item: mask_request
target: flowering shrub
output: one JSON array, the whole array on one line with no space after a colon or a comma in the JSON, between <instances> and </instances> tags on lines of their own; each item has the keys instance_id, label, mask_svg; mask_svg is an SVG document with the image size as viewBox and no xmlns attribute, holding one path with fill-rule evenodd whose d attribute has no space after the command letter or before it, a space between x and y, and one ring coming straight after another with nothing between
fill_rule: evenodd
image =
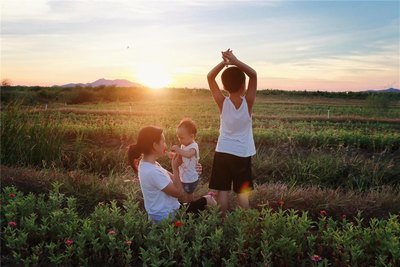
<instances>
[{"instance_id":1,"label":"flowering shrub","mask_svg":"<svg viewBox=\"0 0 400 267\"><path fill-rule=\"evenodd\" d=\"M315 265L328 266L400 266L400 224L398 215L392 215L386 220L372 219L367 222L363 221L361 214L354 218L344 217L337 221L329 217L329 213L321 211L317 221L313 221L308 214L280 208L276 211L267 208L245 211L238 209L231 212L223 221L215 208L196 215L178 212L174 221L165 220L157 226L149 222L145 213L134 199L128 199L123 206L118 206L115 202L99 204L91 214L84 216L77 212L75 199L67 197L58 191L60 185L56 185L48 195L24 195L12 187L4 187L1 197L1 238L2 246L1 263L7 265L78 265L153 266L247 266L252 265L273 266L311 266Z\"/></svg>"}]
</instances>

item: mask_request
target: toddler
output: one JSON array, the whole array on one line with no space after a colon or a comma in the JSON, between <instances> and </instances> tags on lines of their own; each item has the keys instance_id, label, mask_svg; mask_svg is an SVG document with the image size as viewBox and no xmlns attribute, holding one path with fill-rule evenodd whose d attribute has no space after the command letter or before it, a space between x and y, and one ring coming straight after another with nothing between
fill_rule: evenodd
<instances>
[{"instance_id":1,"label":"toddler","mask_svg":"<svg viewBox=\"0 0 400 267\"><path fill-rule=\"evenodd\" d=\"M199 149L198 145L195 141L197 130L196 124L190 119L183 119L180 123L177 128L177 136L181 145L180 147L176 145L172 146L171 151L172 151L178 154L182 157L182 163L179 167L179 174L185 194L187 202L192 202L194 199L194 192L198 184L199 180L199 175L196 170L196 166L199 160Z\"/></svg>"}]
</instances>

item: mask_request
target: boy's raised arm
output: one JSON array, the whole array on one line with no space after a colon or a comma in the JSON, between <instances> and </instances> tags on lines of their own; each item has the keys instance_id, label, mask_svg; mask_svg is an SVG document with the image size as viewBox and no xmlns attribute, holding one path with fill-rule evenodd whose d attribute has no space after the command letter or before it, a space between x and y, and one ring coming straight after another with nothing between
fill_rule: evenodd
<instances>
[{"instance_id":1,"label":"boy's raised arm","mask_svg":"<svg viewBox=\"0 0 400 267\"><path fill-rule=\"evenodd\" d=\"M256 97L257 85L257 74L255 70L246 64L240 61L239 60L236 66L238 67L245 72L248 77L249 75L249 80L248 87L246 93L246 100L248 104L249 110L251 110L254 103Z\"/></svg>"},{"instance_id":2,"label":"boy's raised arm","mask_svg":"<svg viewBox=\"0 0 400 267\"><path fill-rule=\"evenodd\" d=\"M207 78L210 89L213 97L218 106L220 112L222 112L222 108L223 104L225 98L220 89L215 79L218 74L225 66L225 63L226 62L222 61L217 65L208 73Z\"/></svg>"}]
</instances>

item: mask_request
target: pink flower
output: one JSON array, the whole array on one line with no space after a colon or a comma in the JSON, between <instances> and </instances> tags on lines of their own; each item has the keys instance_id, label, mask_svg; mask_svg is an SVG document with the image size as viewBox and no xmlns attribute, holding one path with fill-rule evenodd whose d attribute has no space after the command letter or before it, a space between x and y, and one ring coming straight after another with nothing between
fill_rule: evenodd
<instances>
[{"instance_id":1,"label":"pink flower","mask_svg":"<svg viewBox=\"0 0 400 267\"><path fill-rule=\"evenodd\" d=\"M284 205L284 201L282 199L277 202L279 206L283 207L282 206Z\"/></svg>"},{"instance_id":2,"label":"pink flower","mask_svg":"<svg viewBox=\"0 0 400 267\"><path fill-rule=\"evenodd\" d=\"M17 225L18 224L14 221L10 221L9 223L8 221L8 225L11 227L15 228Z\"/></svg>"},{"instance_id":3,"label":"pink flower","mask_svg":"<svg viewBox=\"0 0 400 267\"><path fill-rule=\"evenodd\" d=\"M310 259L314 262L318 262L322 260L322 256L321 258L320 256L315 254L316 255L311 256Z\"/></svg>"},{"instance_id":4,"label":"pink flower","mask_svg":"<svg viewBox=\"0 0 400 267\"><path fill-rule=\"evenodd\" d=\"M73 240L69 239L68 238L65 242L66 245L69 246L73 244Z\"/></svg>"},{"instance_id":5,"label":"pink flower","mask_svg":"<svg viewBox=\"0 0 400 267\"><path fill-rule=\"evenodd\" d=\"M321 216L327 216L327 211L323 210L319 210L321 211L319 212Z\"/></svg>"},{"instance_id":6,"label":"pink flower","mask_svg":"<svg viewBox=\"0 0 400 267\"><path fill-rule=\"evenodd\" d=\"M131 240L127 240L126 242L125 240L125 244L130 245L132 244L132 241Z\"/></svg>"},{"instance_id":7,"label":"pink flower","mask_svg":"<svg viewBox=\"0 0 400 267\"><path fill-rule=\"evenodd\" d=\"M10 193L9 196L11 198L15 198L16 196L14 193Z\"/></svg>"},{"instance_id":8,"label":"pink flower","mask_svg":"<svg viewBox=\"0 0 400 267\"><path fill-rule=\"evenodd\" d=\"M348 217L344 214L342 214L341 217L343 220L347 218Z\"/></svg>"},{"instance_id":9,"label":"pink flower","mask_svg":"<svg viewBox=\"0 0 400 267\"><path fill-rule=\"evenodd\" d=\"M116 231L114 230L109 230L108 233L108 235L115 235L116 233Z\"/></svg>"},{"instance_id":10,"label":"pink flower","mask_svg":"<svg viewBox=\"0 0 400 267\"><path fill-rule=\"evenodd\" d=\"M176 221L174 224L175 227L181 227L185 224L184 223L180 221Z\"/></svg>"}]
</instances>

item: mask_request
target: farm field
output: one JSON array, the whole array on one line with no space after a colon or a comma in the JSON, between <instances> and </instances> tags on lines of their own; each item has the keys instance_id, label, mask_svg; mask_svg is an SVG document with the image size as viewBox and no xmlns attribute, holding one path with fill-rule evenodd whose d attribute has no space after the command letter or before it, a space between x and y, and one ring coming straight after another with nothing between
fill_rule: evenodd
<instances>
[{"instance_id":1,"label":"farm field","mask_svg":"<svg viewBox=\"0 0 400 267\"><path fill-rule=\"evenodd\" d=\"M194 257L198 266L222 265L227 266L267 265L280 266L355 266L395 266L400 264L400 98L397 93L383 95L303 94L259 91L253 113L253 130L258 154L252 158L255 189L251 196L252 211L233 210L223 222L214 209L196 218L182 213L179 217L180 224L166 222L158 228L147 223L138 181L126 161L126 150L128 145L135 142L135 137L141 127L156 124L164 129L168 145L178 144L174 129L182 118L189 117L197 123L202 168L201 183L196 193L199 197L208 192L208 183L219 127L219 114L208 90L174 89L155 91L122 88L76 89L78 93L71 90L38 88L33 89L25 88L10 97L10 88L2 99L1 116L1 170L2 264L68 264L90 265L101 262L120 265L187 266ZM169 163L166 157L159 162L168 168Z\"/></svg>"}]
</instances>

